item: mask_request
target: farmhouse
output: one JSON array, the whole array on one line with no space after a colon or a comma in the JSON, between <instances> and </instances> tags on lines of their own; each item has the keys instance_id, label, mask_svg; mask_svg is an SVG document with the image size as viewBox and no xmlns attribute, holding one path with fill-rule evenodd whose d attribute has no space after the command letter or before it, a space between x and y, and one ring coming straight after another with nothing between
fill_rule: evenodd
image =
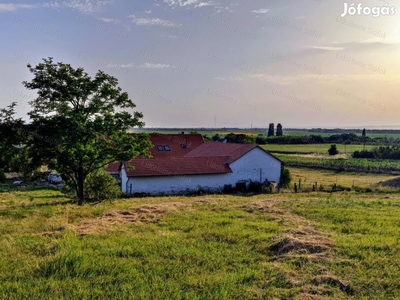
<instances>
[{"instance_id":1,"label":"farmhouse","mask_svg":"<svg viewBox=\"0 0 400 300\"><path fill-rule=\"evenodd\" d=\"M279 183L282 162L263 149L256 145L223 143L217 142L205 142L200 134L183 134L151 134L150 139L154 146L150 151L152 156L151 158L138 157L129 162L115 163L108 166L107 170L115 177L119 176L122 192L127 195L142 193L154 195L163 194L180 194L203 190L213 192L218 192L229 186L235 187L237 183L248 184L252 181L259 182L267 181Z\"/></svg>"}]
</instances>

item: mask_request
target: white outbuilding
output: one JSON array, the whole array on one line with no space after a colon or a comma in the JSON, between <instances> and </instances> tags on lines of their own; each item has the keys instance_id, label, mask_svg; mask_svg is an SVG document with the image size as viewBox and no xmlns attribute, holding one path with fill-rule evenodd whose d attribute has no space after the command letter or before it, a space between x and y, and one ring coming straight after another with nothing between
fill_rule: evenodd
<instances>
[{"instance_id":1,"label":"white outbuilding","mask_svg":"<svg viewBox=\"0 0 400 300\"><path fill-rule=\"evenodd\" d=\"M187 134L171 135L151 134L150 138L154 146L151 150L152 158L139 157L129 162L122 162L119 166L119 172L122 192L127 195L141 194L158 195L184 194L199 191L219 192L228 187L234 187L239 183L248 185L251 181L261 183L268 182L279 183L282 165L281 161L257 145L239 144L212 142L204 142L200 134ZM115 163L113 169L115 175Z\"/></svg>"}]
</instances>

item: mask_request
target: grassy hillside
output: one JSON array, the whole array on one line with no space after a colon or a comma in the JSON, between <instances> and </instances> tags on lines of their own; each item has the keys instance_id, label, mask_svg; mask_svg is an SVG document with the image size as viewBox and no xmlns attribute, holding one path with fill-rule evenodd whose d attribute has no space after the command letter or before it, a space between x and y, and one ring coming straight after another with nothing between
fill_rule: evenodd
<instances>
[{"instance_id":1,"label":"grassy hillside","mask_svg":"<svg viewBox=\"0 0 400 300\"><path fill-rule=\"evenodd\" d=\"M0 299L39 299L51 297L59 299L117 298L124 299L269 299L298 298L302 299L345 298L396 298L400 291L398 266L400 262L399 230L400 218L400 198L378 194L367 195L348 193L277 194L249 197L229 196L175 197L126 199L81 207L72 204L57 191L47 190L17 191L0 194L0 267Z\"/></svg>"}]
</instances>

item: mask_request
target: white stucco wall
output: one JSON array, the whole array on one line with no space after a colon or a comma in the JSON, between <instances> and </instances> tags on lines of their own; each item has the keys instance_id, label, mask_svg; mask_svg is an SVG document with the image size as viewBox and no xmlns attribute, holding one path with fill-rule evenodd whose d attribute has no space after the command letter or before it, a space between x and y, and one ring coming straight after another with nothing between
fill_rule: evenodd
<instances>
[{"instance_id":1,"label":"white stucco wall","mask_svg":"<svg viewBox=\"0 0 400 300\"><path fill-rule=\"evenodd\" d=\"M233 188L239 180L245 180L260 181L260 169L261 171L261 183L267 179L279 183L281 168L281 163L276 159L258 148L255 148L231 164L229 165L234 173L222 174L198 175L170 176L144 177L134 177L128 178L124 166L121 169L121 176L122 192L126 194L136 193L159 194L177 194L198 189L213 191L221 191L225 185L230 184ZM211 163L209 167L213 167Z\"/></svg>"},{"instance_id":2,"label":"white stucco wall","mask_svg":"<svg viewBox=\"0 0 400 300\"><path fill-rule=\"evenodd\" d=\"M263 182L267 179L269 181L274 181L279 183L281 168L281 162L259 148L255 148L237 160L230 164L230 168L232 169L236 181L241 180L246 180L251 179L252 181L256 181L260 182L260 172L261 174L261 182Z\"/></svg>"},{"instance_id":3,"label":"white stucco wall","mask_svg":"<svg viewBox=\"0 0 400 300\"><path fill-rule=\"evenodd\" d=\"M212 175L196 175L174 176L141 177L131 177L127 183L127 194L136 193L161 194L177 194L196 190L197 189L201 189L211 191L220 191L229 180L230 174L214 174Z\"/></svg>"}]
</instances>

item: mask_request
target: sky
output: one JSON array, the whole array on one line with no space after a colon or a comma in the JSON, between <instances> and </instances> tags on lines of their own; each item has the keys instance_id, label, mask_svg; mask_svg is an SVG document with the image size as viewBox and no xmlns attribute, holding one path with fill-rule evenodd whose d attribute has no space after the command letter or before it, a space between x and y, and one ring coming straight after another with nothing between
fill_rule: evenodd
<instances>
[{"instance_id":1,"label":"sky","mask_svg":"<svg viewBox=\"0 0 400 300\"><path fill-rule=\"evenodd\" d=\"M319 0L228 0L68 0L48 1L0 0L0 107L5 107L15 100L18 115L28 121L29 102L36 97L36 92L23 88L22 81L33 79L26 64L37 65L44 58L53 57L54 61L71 64L74 68L83 67L93 78L99 69L116 77L122 90L126 91L144 117L145 127L268 127L269 123L281 123L284 128L391 126L400 125L400 1L366 0L358 2Z\"/></svg>"}]
</instances>

